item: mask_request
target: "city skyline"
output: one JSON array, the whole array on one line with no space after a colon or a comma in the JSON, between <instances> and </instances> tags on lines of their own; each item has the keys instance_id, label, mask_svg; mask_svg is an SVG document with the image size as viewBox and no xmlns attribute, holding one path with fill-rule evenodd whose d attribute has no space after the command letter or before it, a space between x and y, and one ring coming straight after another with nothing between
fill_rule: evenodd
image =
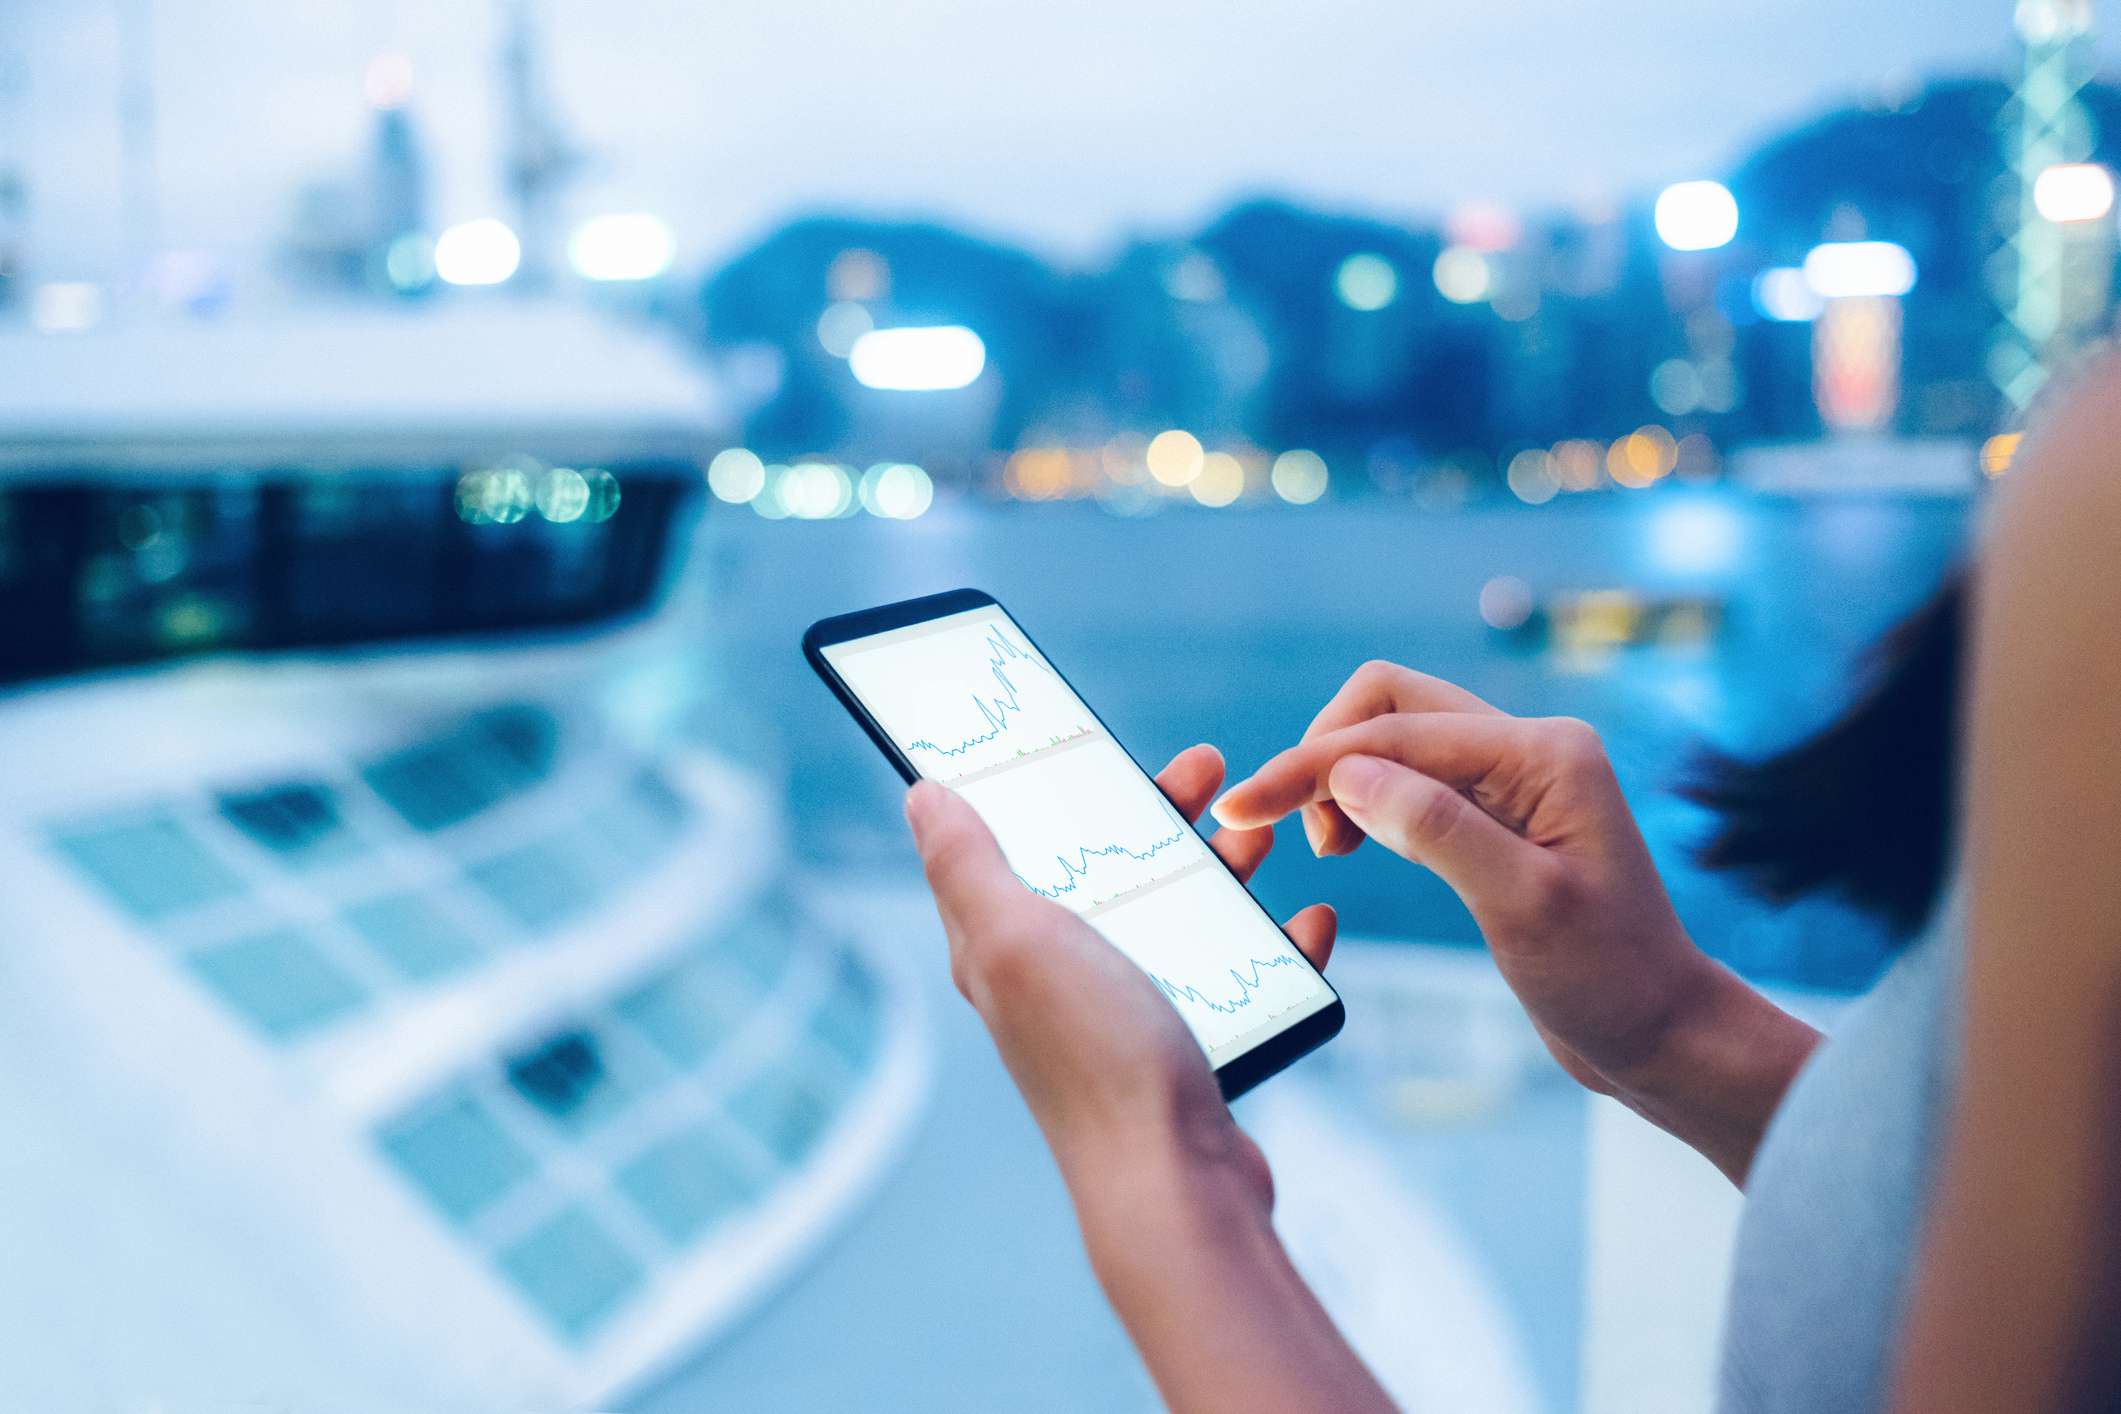
<instances>
[{"instance_id":1,"label":"city skyline","mask_svg":"<svg viewBox=\"0 0 2121 1414\"><path fill-rule=\"evenodd\" d=\"M1238 28L1194 0L1173 0L1146 14L1108 0L1056 14L943 0L907 14L807 1L706 17L668 4L542 6L543 65L562 123L592 156L565 209L655 210L678 230L681 265L715 263L803 209L933 217L1076 264L1097 261L1133 233L1179 229L1254 191L1407 220L1480 199L1539 209L1636 197L1665 180L1724 170L1765 134L1823 107L1904 89L1938 72L2003 72L2013 59L2008 5L1950 0L1913 27L1891 15L1840 12L1822 4L1724 6L1712 15L1663 5L1589 17L1551 0L1433 13L1351 4L1271 9ZM188 7L181 37L168 6L146 5L157 100L160 246L207 248L251 264L284 233L300 186L360 166L370 138L362 75L375 54L403 53L413 61L413 111L431 156L437 220L508 213L498 178L497 9L337 3L287 13L216 0ZM0 34L0 63L16 75L14 152L28 174L30 259L51 278L106 278L121 260L120 27L112 7L29 0ZM1528 29L1543 34L1536 55L1513 44ZM1363 112L1319 101L1357 93ZM245 36L206 47L196 34Z\"/></svg>"}]
</instances>

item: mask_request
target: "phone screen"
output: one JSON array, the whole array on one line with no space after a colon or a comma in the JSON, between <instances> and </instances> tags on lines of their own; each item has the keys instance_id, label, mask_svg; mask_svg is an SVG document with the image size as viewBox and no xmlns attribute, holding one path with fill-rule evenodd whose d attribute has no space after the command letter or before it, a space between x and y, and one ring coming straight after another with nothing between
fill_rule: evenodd
<instances>
[{"instance_id":1,"label":"phone screen","mask_svg":"<svg viewBox=\"0 0 2121 1414\"><path fill-rule=\"evenodd\" d=\"M992 830L1011 867L1026 887L1077 912L1146 972L1177 1009L1217 1067L1334 1004L1337 996L1004 611L992 603L821 647L822 656L921 776L949 786L970 803Z\"/></svg>"}]
</instances>

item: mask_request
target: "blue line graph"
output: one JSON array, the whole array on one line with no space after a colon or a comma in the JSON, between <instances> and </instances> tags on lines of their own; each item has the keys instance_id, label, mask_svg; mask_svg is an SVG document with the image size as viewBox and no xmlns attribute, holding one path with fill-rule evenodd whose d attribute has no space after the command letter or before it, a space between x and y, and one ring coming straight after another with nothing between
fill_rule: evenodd
<instances>
[{"instance_id":1,"label":"blue line graph","mask_svg":"<svg viewBox=\"0 0 2121 1414\"><path fill-rule=\"evenodd\" d=\"M1234 966L1227 971L1239 989L1233 999L1220 1003L1193 986L1180 986L1160 975L1151 972L1151 978L1166 996L1176 1001L1188 1001L1222 1014L1235 1013L1252 1004L1254 994L1262 989L1261 970L1301 964L1302 959L1294 955L1280 955L1269 959L1248 958L1250 975Z\"/></svg>"},{"instance_id":2,"label":"blue line graph","mask_svg":"<svg viewBox=\"0 0 2121 1414\"><path fill-rule=\"evenodd\" d=\"M999 628L988 628L983 641L989 652L988 666L1000 691L990 697L980 692L971 693L972 703L989 728L985 732L968 737L954 745L944 746L926 737L907 742L908 749L925 751L941 756L956 757L997 739L1008 727L1010 715L1024 712L1018 689L1005 670L1007 664L1020 660L1050 673L1043 663L1024 648L1011 641Z\"/></svg>"},{"instance_id":3,"label":"blue line graph","mask_svg":"<svg viewBox=\"0 0 2121 1414\"><path fill-rule=\"evenodd\" d=\"M1062 871L1062 881L1050 888L1044 888L1018 876L1032 891L1050 899L1076 892L1093 867L1092 860L1122 858L1144 863L1186 838L1190 832L1182 828L1153 842L1145 848L1138 850L1119 844L1080 847L1072 860L1062 852L1054 856Z\"/></svg>"}]
</instances>

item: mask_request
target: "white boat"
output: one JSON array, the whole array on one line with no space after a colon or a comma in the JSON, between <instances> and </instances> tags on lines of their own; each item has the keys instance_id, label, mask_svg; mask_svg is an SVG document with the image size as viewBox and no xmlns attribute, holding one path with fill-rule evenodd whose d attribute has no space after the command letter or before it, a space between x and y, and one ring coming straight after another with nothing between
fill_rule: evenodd
<instances>
[{"instance_id":1,"label":"white boat","mask_svg":"<svg viewBox=\"0 0 2121 1414\"><path fill-rule=\"evenodd\" d=\"M886 1171L925 1095L928 1038L917 990L860 926L816 918L789 889L778 800L755 774L670 728L682 701L665 670L688 628L687 603L661 593L686 531L685 485L720 432L715 392L674 351L567 310L501 305L446 317L371 314L327 323L127 330L68 338L0 337L0 502L17 508L0 580L49 627L0 652L16 685L0 698L0 875L10 882L0 976L0 1127L26 1146L6 1171L10 1395L36 1407L221 1406L238 1393L309 1409L576 1408L625 1394L755 1305ZM413 578L466 557L517 592L452 604L426 585L391 608L392 564ZM617 484L618 509L539 496L553 469ZM67 510L77 542L25 550L23 507ZM458 483L499 469L531 479L493 495Z\"/></svg>"}]
</instances>

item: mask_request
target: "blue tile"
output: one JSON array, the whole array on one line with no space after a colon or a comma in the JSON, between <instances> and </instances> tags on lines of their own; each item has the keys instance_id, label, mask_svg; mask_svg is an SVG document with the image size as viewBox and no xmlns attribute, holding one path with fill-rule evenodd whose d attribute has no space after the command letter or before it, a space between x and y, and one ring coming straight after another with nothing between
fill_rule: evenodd
<instances>
[{"instance_id":1,"label":"blue tile","mask_svg":"<svg viewBox=\"0 0 2121 1414\"><path fill-rule=\"evenodd\" d=\"M533 1159L506 1133L479 1100L459 1091L391 1121L377 1133L378 1144L400 1170L448 1219L463 1223L534 1173Z\"/></svg>"},{"instance_id":2,"label":"blue tile","mask_svg":"<svg viewBox=\"0 0 2121 1414\"><path fill-rule=\"evenodd\" d=\"M462 928L427 899L410 893L374 898L348 907L345 922L401 975L413 982L428 982L456 973L477 960L482 952Z\"/></svg>"},{"instance_id":3,"label":"blue tile","mask_svg":"<svg viewBox=\"0 0 2121 1414\"><path fill-rule=\"evenodd\" d=\"M594 812L590 827L606 847L637 871L653 865L672 845L690 813L688 802L652 767L645 767L630 783Z\"/></svg>"},{"instance_id":4,"label":"blue tile","mask_svg":"<svg viewBox=\"0 0 2121 1414\"><path fill-rule=\"evenodd\" d=\"M740 1005L726 984L695 962L681 966L624 995L614 1003L614 1011L673 1063L689 1069L699 1066L729 1034L740 1017Z\"/></svg>"},{"instance_id":5,"label":"blue tile","mask_svg":"<svg viewBox=\"0 0 2121 1414\"><path fill-rule=\"evenodd\" d=\"M762 989L771 986L785 968L795 930L791 922L775 913L761 910L748 915L716 938L713 949L716 958L727 963Z\"/></svg>"},{"instance_id":6,"label":"blue tile","mask_svg":"<svg viewBox=\"0 0 2121 1414\"><path fill-rule=\"evenodd\" d=\"M755 1197L759 1188L740 1156L730 1153L707 1127L693 1126L661 1140L619 1169L615 1184L651 1226L674 1246L688 1245L738 1212Z\"/></svg>"},{"instance_id":7,"label":"blue tile","mask_svg":"<svg viewBox=\"0 0 2121 1414\"><path fill-rule=\"evenodd\" d=\"M505 913L523 929L534 934L558 929L594 905L602 892L583 867L577 851L560 841L540 842L508 851L467 867L467 876Z\"/></svg>"},{"instance_id":8,"label":"blue tile","mask_svg":"<svg viewBox=\"0 0 2121 1414\"><path fill-rule=\"evenodd\" d=\"M186 960L190 969L225 1003L265 1035L276 1040L290 1040L322 1028L363 1007L369 993L294 929L278 929L195 953Z\"/></svg>"},{"instance_id":9,"label":"blue tile","mask_svg":"<svg viewBox=\"0 0 2121 1414\"><path fill-rule=\"evenodd\" d=\"M172 817L159 814L136 821L67 829L54 833L53 846L138 920L155 923L182 911L241 894L243 883Z\"/></svg>"},{"instance_id":10,"label":"blue tile","mask_svg":"<svg viewBox=\"0 0 2121 1414\"><path fill-rule=\"evenodd\" d=\"M830 1049L855 1070L864 1069L874 1056L881 1031L881 1001L875 979L866 966L851 954L842 954L830 990L811 1018L811 1029Z\"/></svg>"},{"instance_id":11,"label":"blue tile","mask_svg":"<svg viewBox=\"0 0 2121 1414\"><path fill-rule=\"evenodd\" d=\"M802 1163L830 1123L839 1095L830 1095L831 1087L798 1061L784 1056L774 1061L740 1087L729 1103L730 1113L783 1163L792 1166Z\"/></svg>"},{"instance_id":12,"label":"blue tile","mask_svg":"<svg viewBox=\"0 0 2121 1414\"><path fill-rule=\"evenodd\" d=\"M498 1255L498 1265L524 1297L560 1334L572 1341L582 1341L604 1323L641 1282L643 1269L582 1207L567 1208Z\"/></svg>"}]
</instances>

